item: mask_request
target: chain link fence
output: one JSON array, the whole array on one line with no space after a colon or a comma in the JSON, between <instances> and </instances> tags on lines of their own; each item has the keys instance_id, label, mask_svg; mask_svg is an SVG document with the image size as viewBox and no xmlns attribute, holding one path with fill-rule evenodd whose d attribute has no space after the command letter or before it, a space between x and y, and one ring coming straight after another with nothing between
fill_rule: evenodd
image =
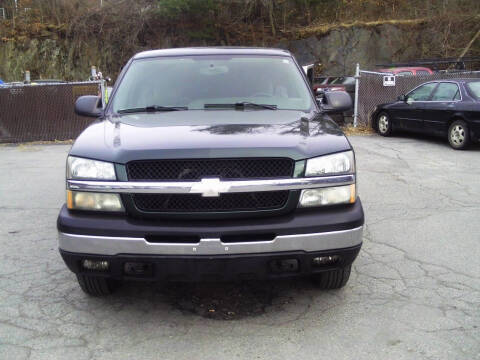
<instances>
[{"instance_id":1,"label":"chain link fence","mask_svg":"<svg viewBox=\"0 0 480 360\"><path fill-rule=\"evenodd\" d=\"M79 116L74 113L74 105L77 98L83 95L98 95L101 91L101 82L77 82L77 83L30 85L8 86L0 87L0 143L16 142L60 140L74 139L92 122L91 118ZM448 73L436 73L431 75L409 76L395 76L395 86L384 86L384 76L389 74L360 70L358 79L356 107L357 125L366 126L371 124L371 115L377 105L395 101L399 95L404 94L422 83L434 80L445 80L459 78L480 78L480 71Z\"/></svg>"},{"instance_id":2,"label":"chain link fence","mask_svg":"<svg viewBox=\"0 0 480 360\"><path fill-rule=\"evenodd\" d=\"M417 86L428 81L453 79L460 78L480 78L480 71L445 73L436 73L429 75L405 76L395 76L395 86L384 86L384 76L390 74L359 70L358 87L357 114L357 124L361 126L367 126L371 125L371 116L376 106L380 104L392 102L396 100L398 96L408 92Z\"/></svg>"},{"instance_id":3,"label":"chain link fence","mask_svg":"<svg viewBox=\"0 0 480 360\"><path fill-rule=\"evenodd\" d=\"M90 118L79 116L74 113L74 105L77 98L83 95L100 95L100 82L79 82L77 83L10 86L0 87L0 143L75 139L93 120Z\"/></svg>"}]
</instances>

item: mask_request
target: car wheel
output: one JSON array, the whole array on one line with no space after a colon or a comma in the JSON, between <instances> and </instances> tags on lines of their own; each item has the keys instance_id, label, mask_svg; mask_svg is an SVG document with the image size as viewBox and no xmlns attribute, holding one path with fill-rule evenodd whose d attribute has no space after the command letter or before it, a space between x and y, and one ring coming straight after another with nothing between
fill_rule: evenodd
<instances>
[{"instance_id":1,"label":"car wheel","mask_svg":"<svg viewBox=\"0 0 480 360\"><path fill-rule=\"evenodd\" d=\"M77 274L77 279L80 286L83 291L87 294L93 296L105 296L110 294L117 288L117 284L114 280L104 277L83 275Z\"/></svg>"},{"instance_id":2,"label":"car wheel","mask_svg":"<svg viewBox=\"0 0 480 360\"><path fill-rule=\"evenodd\" d=\"M321 289L337 289L341 288L346 285L349 279L351 271L351 265L338 269L320 273L314 274L312 279L317 286Z\"/></svg>"},{"instance_id":3,"label":"car wheel","mask_svg":"<svg viewBox=\"0 0 480 360\"><path fill-rule=\"evenodd\" d=\"M385 136L390 136L392 133L392 123L387 113L383 112L377 116L377 130L380 135Z\"/></svg>"},{"instance_id":4,"label":"car wheel","mask_svg":"<svg viewBox=\"0 0 480 360\"><path fill-rule=\"evenodd\" d=\"M450 144L452 148L459 150L464 149L468 147L470 141L469 134L469 130L467 124L462 120L455 120L450 126L448 132L448 139Z\"/></svg>"}]
</instances>

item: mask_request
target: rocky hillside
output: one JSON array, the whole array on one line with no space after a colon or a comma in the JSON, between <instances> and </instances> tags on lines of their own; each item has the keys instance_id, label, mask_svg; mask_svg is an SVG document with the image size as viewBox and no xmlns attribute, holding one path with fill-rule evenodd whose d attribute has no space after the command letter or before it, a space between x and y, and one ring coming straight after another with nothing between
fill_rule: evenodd
<instances>
[{"instance_id":1,"label":"rocky hillside","mask_svg":"<svg viewBox=\"0 0 480 360\"><path fill-rule=\"evenodd\" d=\"M445 56L457 57L465 49L479 29L480 2L469 0L387 0L382 2L384 9L372 0L327 1L267 0L245 0L233 2L218 2L211 0L140 0L135 2L116 0L105 0L105 8L87 7L80 13L80 7L59 9L52 15L52 7L31 11L35 15L0 22L0 78L7 81L21 80L25 70L30 70L33 78L56 78L70 80L88 79L90 66L95 64L104 74L115 78L124 63L136 52L152 48L223 45L232 46L270 46L290 49L302 65L318 61L322 63L324 73L332 75L353 74L356 62L364 69L373 69L376 64ZM480 38L470 45L467 56L480 56ZM70 6L91 0L64 0ZM62 0L46 0L38 4L57 3ZM417 9L422 14L429 17L418 17ZM409 7L415 1L417 8ZM388 19L378 20L382 15Z\"/></svg>"}]
</instances>

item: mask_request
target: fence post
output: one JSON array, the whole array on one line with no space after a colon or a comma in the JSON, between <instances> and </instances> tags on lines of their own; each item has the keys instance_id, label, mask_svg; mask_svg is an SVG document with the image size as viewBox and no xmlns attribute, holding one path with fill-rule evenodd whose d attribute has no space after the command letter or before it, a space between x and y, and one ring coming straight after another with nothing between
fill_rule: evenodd
<instances>
[{"instance_id":1,"label":"fence post","mask_svg":"<svg viewBox=\"0 0 480 360\"><path fill-rule=\"evenodd\" d=\"M105 93L106 87L106 83L104 79L101 79L100 82L101 95L102 107L104 110L106 107L106 95L105 97L106 91Z\"/></svg>"},{"instance_id":2,"label":"fence post","mask_svg":"<svg viewBox=\"0 0 480 360\"><path fill-rule=\"evenodd\" d=\"M356 64L355 81L355 89L354 108L354 127L356 128L358 124L358 100L359 86L360 70L359 63Z\"/></svg>"},{"instance_id":3,"label":"fence post","mask_svg":"<svg viewBox=\"0 0 480 360\"><path fill-rule=\"evenodd\" d=\"M30 84L31 81L30 72L31 71L27 70L25 72L25 76L24 83L26 84Z\"/></svg>"}]
</instances>

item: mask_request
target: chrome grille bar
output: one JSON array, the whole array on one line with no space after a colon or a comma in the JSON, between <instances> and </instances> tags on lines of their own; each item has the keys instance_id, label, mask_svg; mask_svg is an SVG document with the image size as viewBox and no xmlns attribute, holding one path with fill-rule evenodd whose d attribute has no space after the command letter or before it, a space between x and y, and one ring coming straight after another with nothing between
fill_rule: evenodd
<instances>
[{"instance_id":1,"label":"chrome grille bar","mask_svg":"<svg viewBox=\"0 0 480 360\"><path fill-rule=\"evenodd\" d=\"M117 193L142 194L201 194L204 196L217 196L222 193L239 193L288 190L295 190L336 186L355 184L355 174L342 175L304 178L271 179L255 180L227 181L210 181L213 179L203 179L202 181L172 182L130 182L108 181L67 180L67 189L77 191Z\"/></svg>"}]
</instances>

